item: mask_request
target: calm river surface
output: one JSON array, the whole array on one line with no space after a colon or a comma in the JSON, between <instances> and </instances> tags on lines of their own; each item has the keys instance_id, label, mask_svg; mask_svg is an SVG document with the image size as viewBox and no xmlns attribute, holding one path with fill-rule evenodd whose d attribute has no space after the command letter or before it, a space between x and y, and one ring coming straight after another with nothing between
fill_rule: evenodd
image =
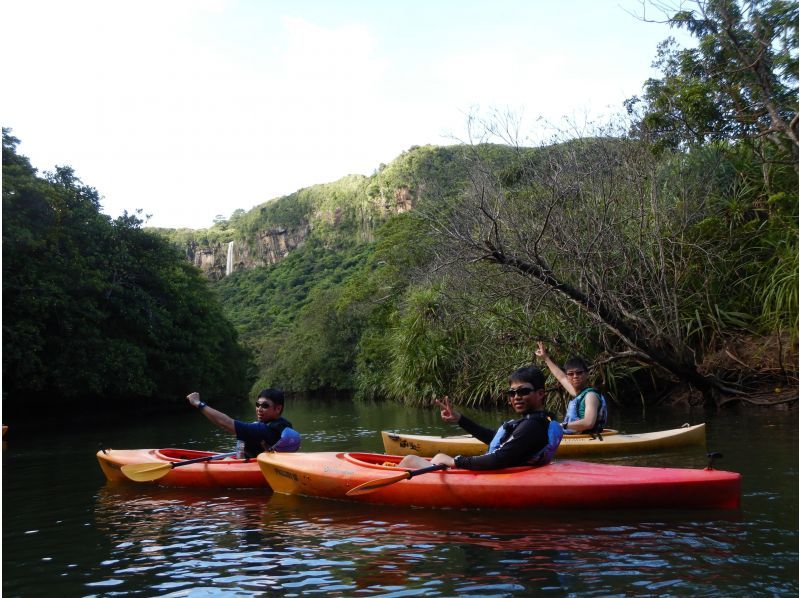
<instances>
[{"instance_id":1,"label":"calm river surface","mask_svg":"<svg viewBox=\"0 0 800 598\"><path fill-rule=\"evenodd\" d=\"M94 456L100 442L111 448L181 447L229 451L231 439L189 408L184 415L143 423L75 430L63 425L35 438L10 429L2 456L2 596L206 596L210 595L455 596L798 596L798 412L738 410L706 417L702 411L612 414L611 425L628 432L642 432L707 421L707 448L725 454L717 467L743 473L743 498L740 512L652 511L519 512L400 509L277 495L265 490L196 491L107 484ZM454 434L458 428L441 422L436 411L341 401L306 400L288 402L286 415L304 435L304 450L352 450L382 452L380 429L427 434ZM612 459L614 463L703 468L706 462L703 446L683 451ZM496 425L509 413L469 413L484 423ZM247 404L231 414L252 421L254 409Z\"/></svg>"}]
</instances>

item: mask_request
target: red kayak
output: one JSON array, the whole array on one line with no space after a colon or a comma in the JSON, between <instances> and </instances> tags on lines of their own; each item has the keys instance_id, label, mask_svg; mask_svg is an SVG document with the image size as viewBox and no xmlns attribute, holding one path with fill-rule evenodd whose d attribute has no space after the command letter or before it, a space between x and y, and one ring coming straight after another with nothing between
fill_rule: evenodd
<instances>
[{"instance_id":1,"label":"red kayak","mask_svg":"<svg viewBox=\"0 0 800 598\"><path fill-rule=\"evenodd\" d=\"M244 488L269 487L254 458L247 460L232 458L227 458L189 464L171 469L156 481L150 482L165 486L178 487L227 487ZM147 449L125 450L106 449L96 452L101 469L109 481L131 481L122 473L121 468L126 465L154 463L178 464L188 460L218 456L221 453L184 449L165 448L167 449Z\"/></svg>"},{"instance_id":2,"label":"red kayak","mask_svg":"<svg viewBox=\"0 0 800 598\"><path fill-rule=\"evenodd\" d=\"M544 508L561 509L672 508L693 509L734 509L740 506L740 474L712 469L680 469L624 466L564 460L537 467L519 467L488 471L473 471L457 469L431 472L383 486L363 494L347 495L348 491L372 481L385 481L406 471L396 467L401 458L397 456L363 453L316 452L287 454L261 453L256 460L274 492L393 505L444 508L491 508L514 509Z\"/></svg>"}]
</instances>

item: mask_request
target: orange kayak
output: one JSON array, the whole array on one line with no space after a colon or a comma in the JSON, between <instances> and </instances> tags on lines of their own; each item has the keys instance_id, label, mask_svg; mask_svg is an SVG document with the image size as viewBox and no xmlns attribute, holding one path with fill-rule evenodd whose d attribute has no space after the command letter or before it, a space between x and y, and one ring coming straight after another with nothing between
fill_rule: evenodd
<instances>
[{"instance_id":1,"label":"orange kayak","mask_svg":"<svg viewBox=\"0 0 800 598\"><path fill-rule=\"evenodd\" d=\"M491 508L514 509L541 508L565 509L670 508L693 509L734 509L740 506L740 474L724 471L623 466L560 460L541 467L519 467L488 471L451 470L431 472L385 486L369 493L347 496L348 491L366 482L394 477L405 470L395 467L402 457L367 453L316 452L284 454L263 452L256 459L273 492L392 505L440 508Z\"/></svg>"},{"instance_id":2,"label":"orange kayak","mask_svg":"<svg viewBox=\"0 0 800 598\"><path fill-rule=\"evenodd\" d=\"M222 460L216 460L190 464L172 469L165 475L156 481L150 483L175 487L235 487L239 488L268 487L266 480L260 471L257 462L252 459L246 460L230 458ZM125 450L105 449L97 452L97 458L101 468L107 479L114 482L130 481L121 471L122 466L132 464L159 463L176 463L191 459L216 456L221 453L184 449L165 448L167 449L145 449Z\"/></svg>"}]
</instances>

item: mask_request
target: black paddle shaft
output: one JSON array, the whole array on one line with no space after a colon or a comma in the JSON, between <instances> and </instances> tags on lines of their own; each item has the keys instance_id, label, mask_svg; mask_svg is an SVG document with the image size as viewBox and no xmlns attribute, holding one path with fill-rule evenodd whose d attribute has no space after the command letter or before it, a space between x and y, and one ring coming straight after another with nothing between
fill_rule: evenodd
<instances>
[{"instance_id":1,"label":"black paddle shaft","mask_svg":"<svg viewBox=\"0 0 800 598\"><path fill-rule=\"evenodd\" d=\"M200 462L220 459L233 456L237 453L224 453L226 454L221 454L203 457L188 460L177 462L171 462L170 464L172 468Z\"/></svg>"},{"instance_id":2,"label":"black paddle shaft","mask_svg":"<svg viewBox=\"0 0 800 598\"><path fill-rule=\"evenodd\" d=\"M436 465L432 465L432 466L408 472L408 479L409 479L418 475L440 470L444 470L448 468L448 466L444 464L440 464Z\"/></svg>"}]
</instances>

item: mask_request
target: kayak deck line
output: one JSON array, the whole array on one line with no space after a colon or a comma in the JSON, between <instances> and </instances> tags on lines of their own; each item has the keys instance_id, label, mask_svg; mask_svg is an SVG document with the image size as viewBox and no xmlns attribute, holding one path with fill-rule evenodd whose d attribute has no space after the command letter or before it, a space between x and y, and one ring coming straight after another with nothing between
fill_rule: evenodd
<instances>
[{"instance_id":1,"label":"kayak deck line","mask_svg":"<svg viewBox=\"0 0 800 598\"><path fill-rule=\"evenodd\" d=\"M629 434L621 433L615 430L605 430L601 437L586 434L578 435L564 435L556 455L561 457L650 452L705 444L705 423L662 431ZM449 436L444 437L407 434L397 432L381 431L385 453L399 455L413 454L424 457L431 457L440 452L452 455L474 456L485 453L488 445L469 435Z\"/></svg>"}]
</instances>

